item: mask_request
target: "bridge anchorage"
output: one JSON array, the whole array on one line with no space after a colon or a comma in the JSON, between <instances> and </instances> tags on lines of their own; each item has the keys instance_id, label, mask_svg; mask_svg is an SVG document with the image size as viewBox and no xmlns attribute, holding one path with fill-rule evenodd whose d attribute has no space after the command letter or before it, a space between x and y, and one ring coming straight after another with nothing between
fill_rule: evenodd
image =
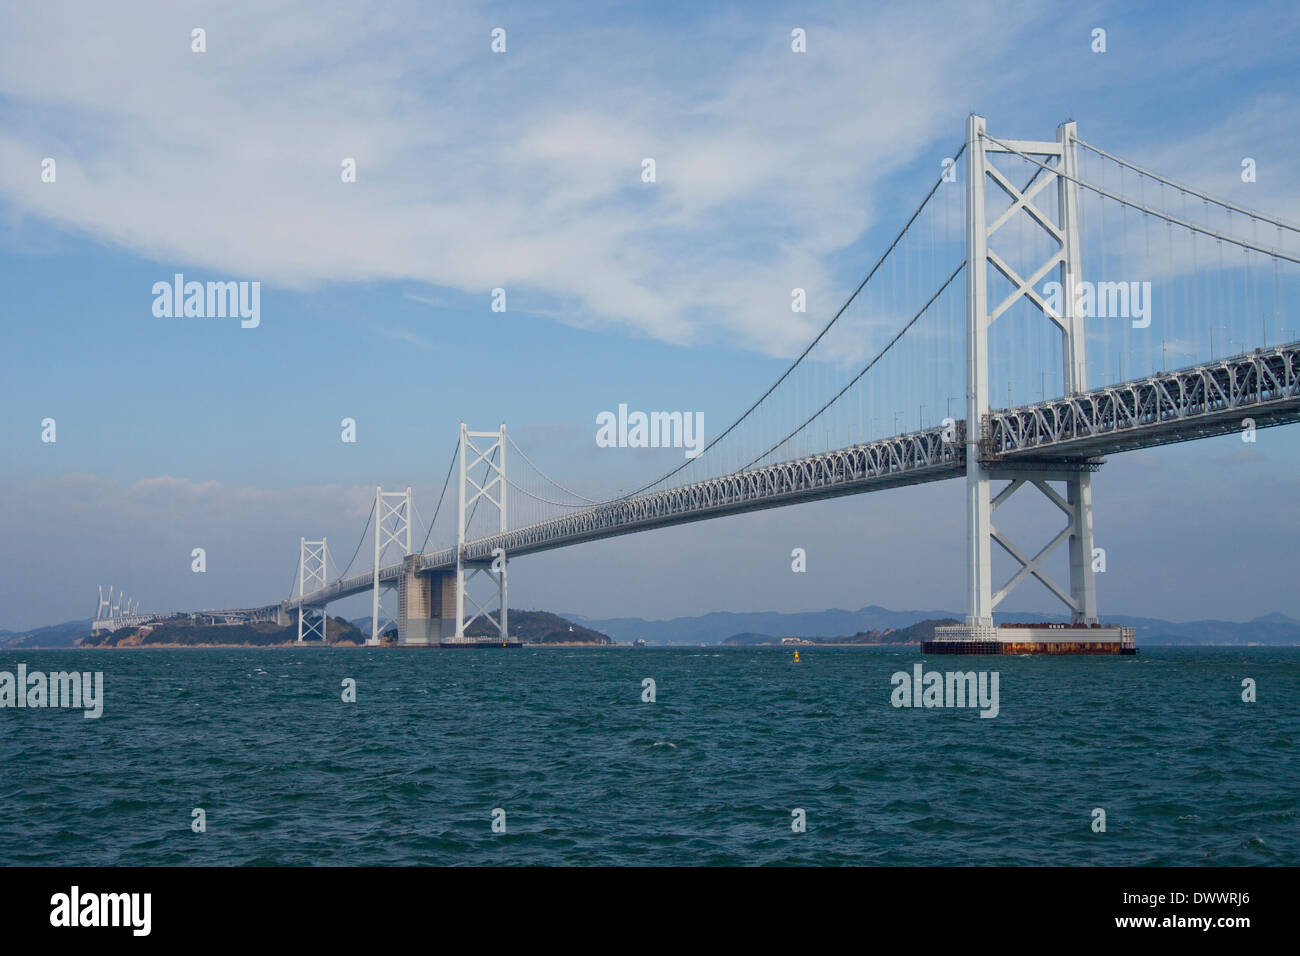
<instances>
[{"instance_id":1,"label":"bridge anchorage","mask_svg":"<svg viewBox=\"0 0 1300 956\"><path fill-rule=\"evenodd\" d=\"M629 493L601 500L583 497L544 473L505 431L460 431L442 495L458 470L456 542L439 550L412 549L413 520L419 517L410 492L375 492L373 569L328 581L326 541L301 541L297 596L251 613L274 613L286 626L296 613L301 639L324 639L324 611L329 602L372 590L372 642L385 640L394 622L397 646L511 646L508 627L507 560L599 539L733 514L946 479L965 481L966 621L938 630L926 653L1135 653L1133 629L1101 626L1096 576L1106 568L1093 534L1093 476L1110 454L1230 434L1252 442L1256 428L1300 422L1300 347L1288 309L1300 292L1300 276L1281 270L1300 264L1300 226L1228 203L1157 175L1084 142L1070 120L1048 141L998 139L972 114L962 146L903 228L848 299L773 385L694 457ZM1069 624L995 627L994 611L1021 583L1037 581L1069 610ZM1041 546L1026 545L1002 509L1025 498L1061 517ZM1014 570L1000 586L994 579L994 554ZM379 594L397 590L395 622L386 613ZM941 426L926 421L925 409L949 411ZM1161 308L1154 311L1147 287L1160 288ZM1170 370L1169 353L1191 361ZM1141 239L1125 234L1136 215Z\"/></svg>"}]
</instances>

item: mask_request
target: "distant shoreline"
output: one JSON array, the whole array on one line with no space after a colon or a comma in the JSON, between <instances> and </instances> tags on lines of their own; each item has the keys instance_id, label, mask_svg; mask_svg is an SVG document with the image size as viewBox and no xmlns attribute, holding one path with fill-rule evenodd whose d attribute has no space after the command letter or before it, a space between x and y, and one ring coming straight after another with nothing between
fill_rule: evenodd
<instances>
[{"instance_id":1,"label":"distant shoreline","mask_svg":"<svg viewBox=\"0 0 1300 956\"><path fill-rule=\"evenodd\" d=\"M324 644L315 641L306 643L260 644L178 644L174 643L107 645L92 645L56 648L26 648L30 650L79 651L153 650L220 649L279 650L284 649L373 649L394 650L430 648L436 649L438 645L380 645L341 643ZM632 645L568 642L554 643L523 644L523 648L546 647L631 647Z\"/></svg>"}]
</instances>

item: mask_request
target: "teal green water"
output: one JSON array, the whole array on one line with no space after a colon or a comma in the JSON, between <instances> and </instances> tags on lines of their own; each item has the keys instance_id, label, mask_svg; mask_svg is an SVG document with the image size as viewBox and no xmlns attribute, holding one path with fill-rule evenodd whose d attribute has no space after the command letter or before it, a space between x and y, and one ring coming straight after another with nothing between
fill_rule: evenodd
<instances>
[{"instance_id":1,"label":"teal green water","mask_svg":"<svg viewBox=\"0 0 1300 956\"><path fill-rule=\"evenodd\" d=\"M104 865L235 864L1296 864L1300 859L1295 732L1300 723L1300 649L1143 649L1137 658L921 657L918 649L802 648L798 665L784 649L643 649L404 650L191 650L0 653L0 670L103 670L105 706L98 721L64 710L0 709L0 863ZM1000 712L991 720L970 709L903 709L890 706L891 674L923 660L927 669L998 671ZM1242 703L1241 681L1257 681L1258 702ZM192 809L206 810L206 833L191 832ZM807 832L791 832L793 808L806 810ZM1107 832L1092 832L1093 808L1105 809ZM356 680L357 702L340 700L345 678ZM492 833L493 809L505 810L506 833ZM641 701L645 677L656 680L656 702Z\"/></svg>"}]
</instances>

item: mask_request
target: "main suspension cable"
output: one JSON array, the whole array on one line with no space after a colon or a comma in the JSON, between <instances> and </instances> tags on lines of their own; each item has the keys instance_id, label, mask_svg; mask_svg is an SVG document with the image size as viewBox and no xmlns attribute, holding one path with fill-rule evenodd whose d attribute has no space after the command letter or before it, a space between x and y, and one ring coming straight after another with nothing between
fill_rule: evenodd
<instances>
[{"instance_id":1,"label":"main suspension cable","mask_svg":"<svg viewBox=\"0 0 1300 956\"><path fill-rule=\"evenodd\" d=\"M1259 246L1171 216L1115 194L1048 166L1033 158L985 133L984 137L1008 152L1012 153L1029 162L1053 172L1062 178L1121 204L1223 242L1224 241L1267 255L1283 259L1300 265L1300 259L1282 252Z\"/></svg>"},{"instance_id":2,"label":"main suspension cable","mask_svg":"<svg viewBox=\"0 0 1300 956\"><path fill-rule=\"evenodd\" d=\"M448 487L450 478L455 465L460 443L459 437L453 448L453 452L444 483L433 517L429 524L427 533L419 553L423 554L425 550L435 524Z\"/></svg>"},{"instance_id":3,"label":"main suspension cable","mask_svg":"<svg viewBox=\"0 0 1300 956\"><path fill-rule=\"evenodd\" d=\"M707 444L698 457L689 459L659 478L623 495L607 501L625 500L667 480L693 463L706 453L746 419L794 370L831 329L894 250L936 192L944 182L946 168L904 226L872 268L826 325L780 377L738 418L720 434ZM966 148L964 143L953 157L954 166Z\"/></svg>"},{"instance_id":4,"label":"main suspension cable","mask_svg":"<svg viewBox=\"0 0 1300 956\"><path fill-rule=\"evenodd\" d=\"M1076 137L1075 141L1080 145L1095 153L1145 176L1184 192L1215 204L1223 208L1244 214L1254 219L1294 232L1300 233L1300 227L1279 219L1275 219L1211 196L1179 183L1169 180L1088 143Z\"/></svg>"},{"instance_id":5,"label":"main suspension cable","mask_svg":"<svg viewBox=\"0 0 1300 956\"><path fill-rule=\"evenodd\" d=\"M346 577L347 572L355 561L362 545L365 541L367 532L374 516L375 508L375 503L372 501L370 512L356 549L347 567L339 574L339 579Z\"/></svg>"},{"instance_id":6,"label":"main suspension cable","mask_svg":"<svg viewBox=\"0 0 1300 956\"><path fill-rule=\"evenodd\" d=\"M593 504L599 503L599 499L588 498L566 487L543 471L514 441L512 437L507 434L507 439L514 450L542 477L556 487L568 494L583 501ZM524 490L515 486L519 491Z\"/></svg>"},{"instance_id":7,"label":"main suspension cable","mask_svg":"<svg viewBox=\"0 0 1300 956\"><path fill-rule=\"evenodd\" d=\"M966 265L964 259L925 304L870 361L865 367L834 396L829 400L816 412L785 437L762 454L745 465L741 470L747 469L770 454L805 428L841 397L869 371L902 337L925 313L946 289Z\"/></svg>"}]
</instances>

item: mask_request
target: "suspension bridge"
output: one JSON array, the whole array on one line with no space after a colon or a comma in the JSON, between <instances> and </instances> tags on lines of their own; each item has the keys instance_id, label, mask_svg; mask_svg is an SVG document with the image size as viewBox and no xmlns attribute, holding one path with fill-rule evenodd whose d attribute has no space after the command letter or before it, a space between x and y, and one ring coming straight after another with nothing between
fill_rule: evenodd
<instances>
[{"instance_id":1,"label":"suspension bridge","mask_svg":"<svg viewBox=\"0 0 1300 956\"><path fill-rule=\"evenodd\" d=\"M100 586L96 614L91 626L92 635L101 631L113 631L121 628L134 627L147 623L155 618L154 614L140 611L138 602L121 593L114 596L114 587L110 586L106 597L102 586Z\"/></svg>"},{"instance_id":2,"label":"suspension bridge","mask_svg":"<svg viewBox=\"0 0 1300 956\"><path fill-rule=\"evenodd\" d=\"M905 223L842 305L770 387L695 456L632 490L613 495L574 491L544 472L505 430L473 431L462 424L433 519L424 528L409 489L377 492L353 560L331 579L328 541L301 539L293 596L279 603L232 613L298 625L298 640L324 640L328 603L369 591L372 595L371 643L395 625L399 645L508 643L507 565L517 557L594 540L750 511L953 478L966 481L966 620L938 635L943 641L977 647L1042 637L993 627L993 610L1020 584L1035 578L1069 610L1072 632L1056 640L1131 642L1131 630L1101 627L1096 598L1091 479L1109 454L1231 434L1253 443L1256 430L1300 420L1300 337L1288 306L1300 290L1300 227L1169 179L1081 140L1072 120L1044 142L992 136L981 116L970 116L964 138ZM1061 516L1040 548L1027 547L994 524L994 513L1020 491L1040 494ZM369 570L349 574L366 540L374 542ZM445 515L447 545L428 550L439 515ZM999 584L993 577L994 544L1011 573ZM425 531L423 546L413 548L416 523Z\"/></svg>"}]
</instances>

